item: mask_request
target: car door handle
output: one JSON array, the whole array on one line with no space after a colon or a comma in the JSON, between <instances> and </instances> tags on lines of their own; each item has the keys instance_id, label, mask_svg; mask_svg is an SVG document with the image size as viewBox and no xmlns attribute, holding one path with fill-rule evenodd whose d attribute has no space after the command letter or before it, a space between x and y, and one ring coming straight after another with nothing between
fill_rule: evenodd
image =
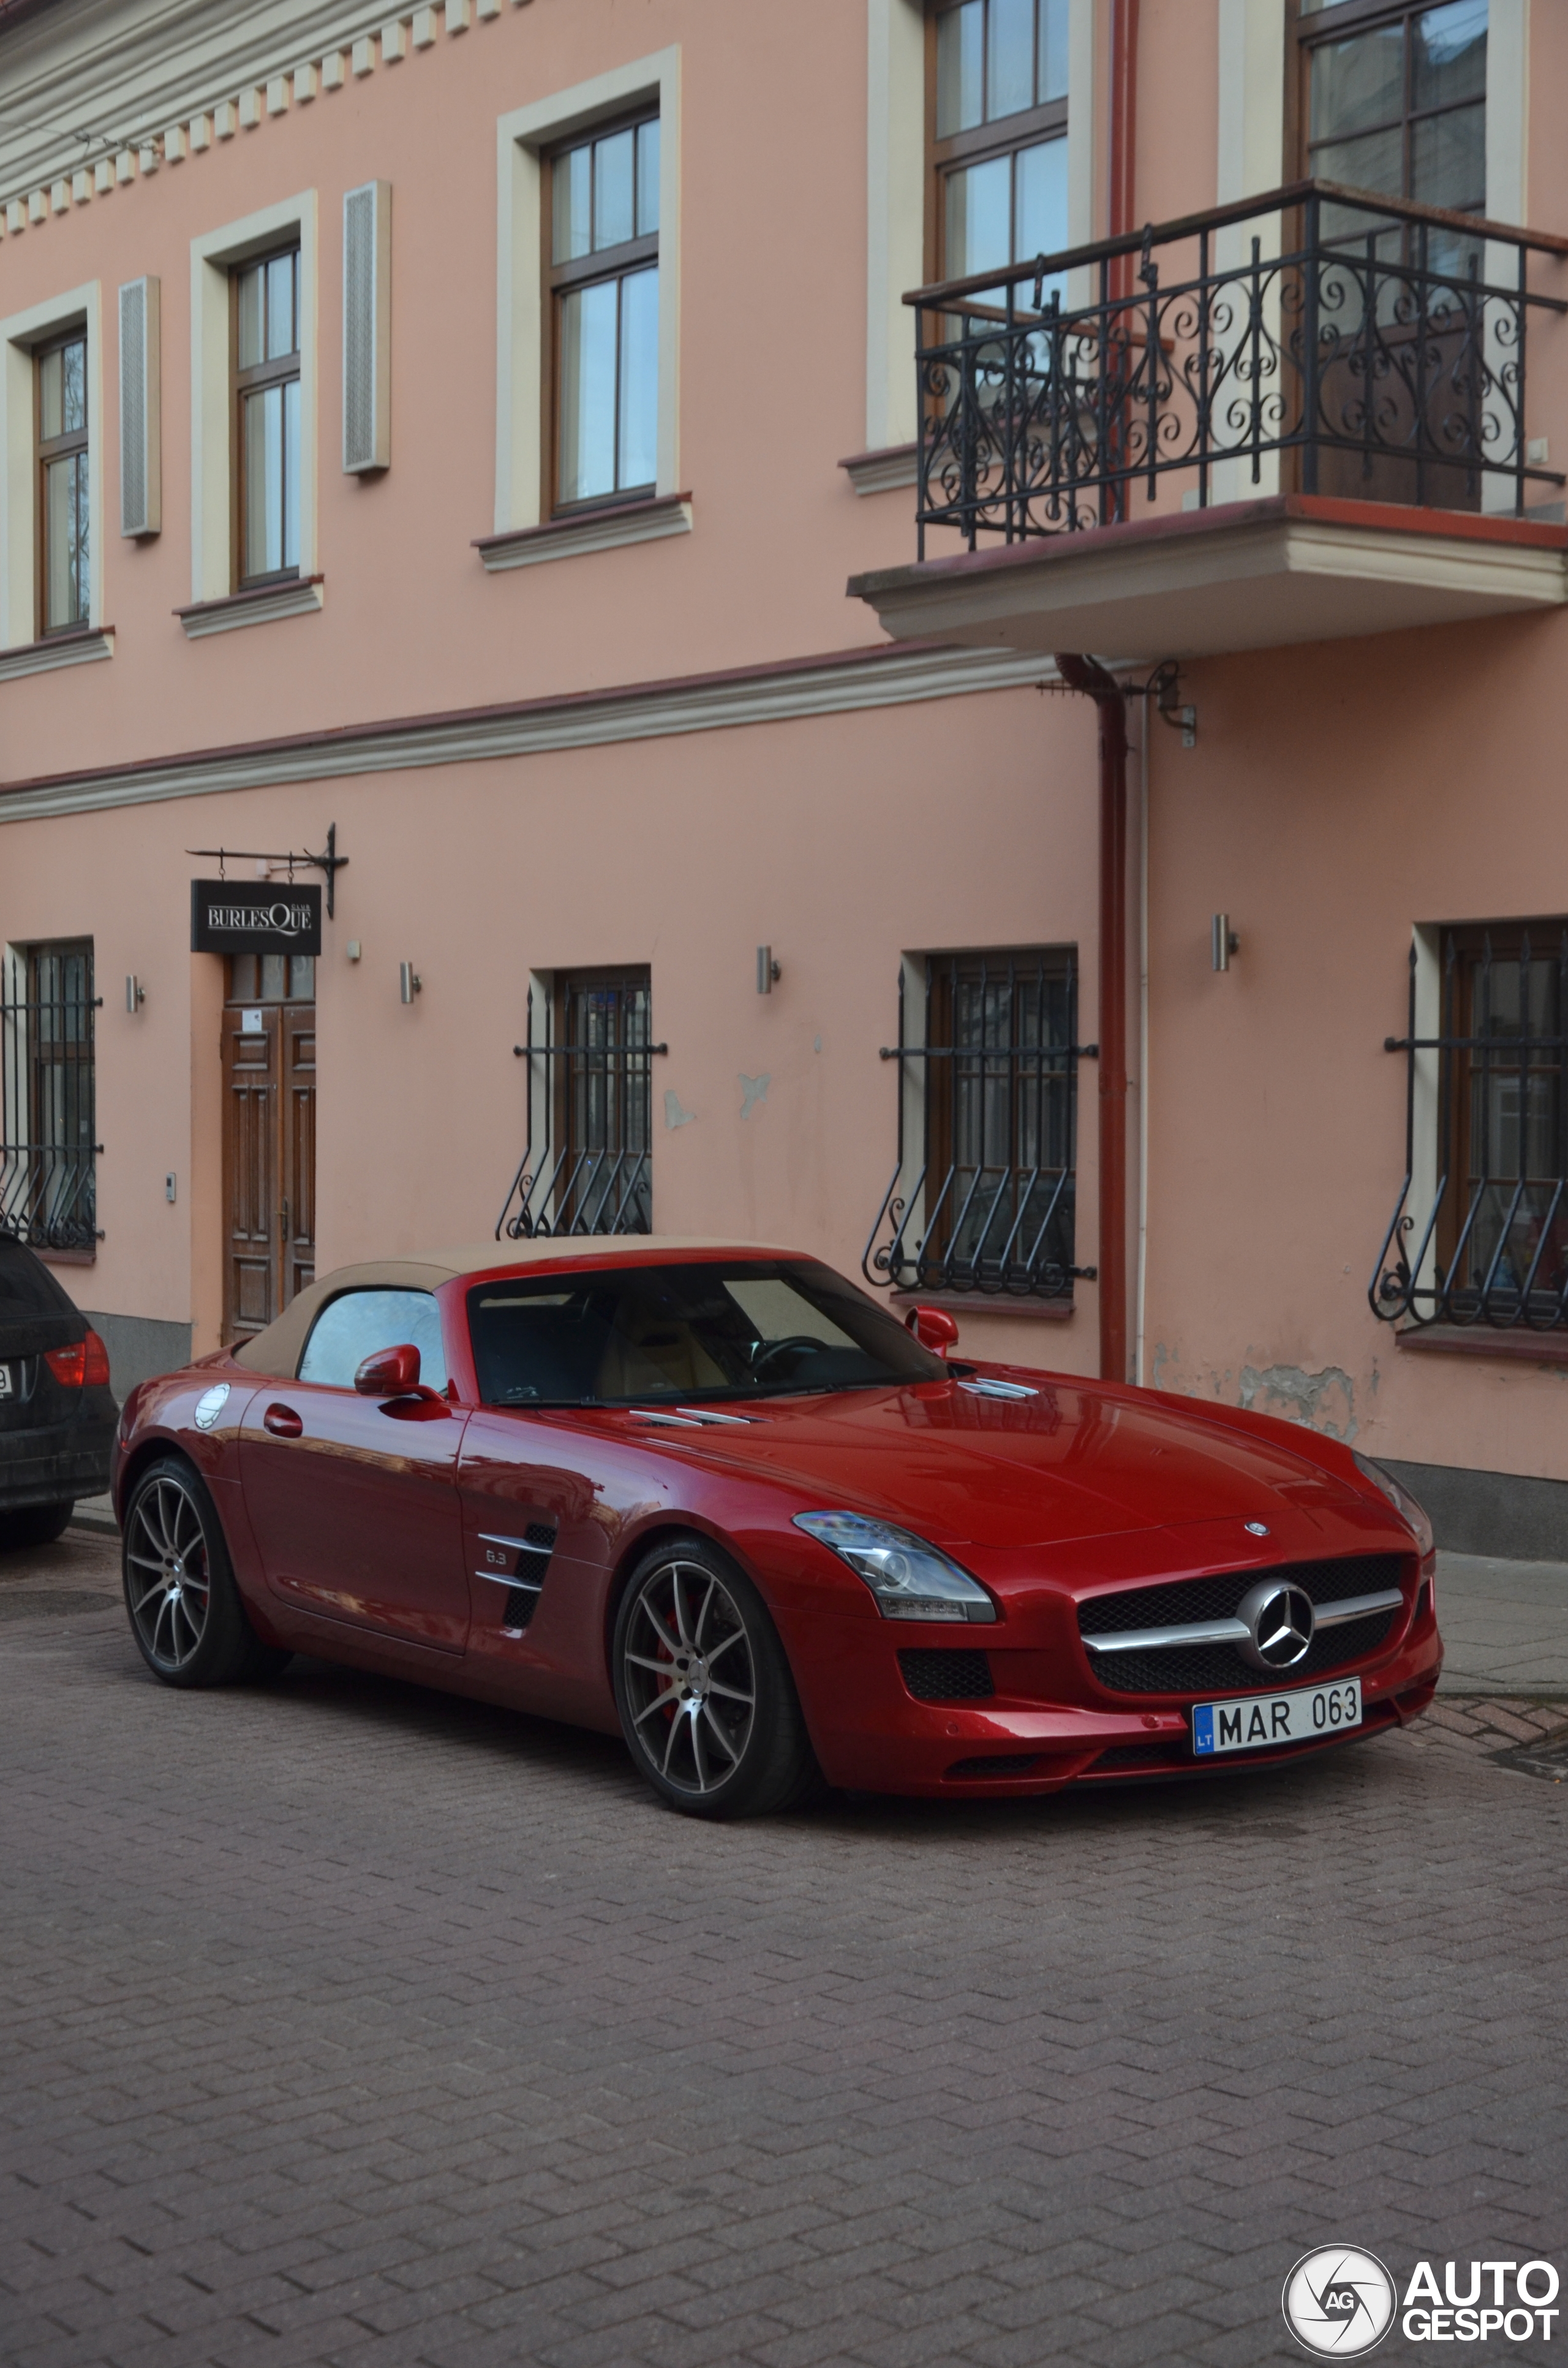
<instances>
[{"instance_id":1,"label":"car door handle","mask_svg":"<svg viewBox=\"0 0 1568 2368\"><path fill-rule=\"evenodd\" d=\"M302 1433L303 1426L301 1417L291 1408L280 1403L275 1403L267 1407L263 1418L264 1427L268 1433L279 1438L299 1438Z\"/></svg>"}]
</instances>

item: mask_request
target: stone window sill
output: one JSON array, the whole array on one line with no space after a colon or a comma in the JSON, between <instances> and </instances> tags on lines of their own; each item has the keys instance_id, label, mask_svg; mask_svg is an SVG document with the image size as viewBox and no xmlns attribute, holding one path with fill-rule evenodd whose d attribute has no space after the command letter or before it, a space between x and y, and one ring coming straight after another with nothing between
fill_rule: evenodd
<instances>
[{"instance_id":1,"label":"stone window sill","mask_svg":"<svg viewBox=\"0 0 1568 2368\"><path fill-rule=\"evenodd\" d=\"M193 604L175 611L187 637L193 640L252 625L319 611L324 605L324 576L316 575L237 592L221 598Z\"/></svg>"},{"instance_id":2,"label":"stone window sill","mask_svg":"<svg viewBox=\"0 0 1568 2368\"><path fill-rule=\"evenodd\" d=\"M1032 1298L975 1292L924 1292L894 1291L889 1304L902 1314L917 1305L939 1309L960 1317L994 1315L1008 1317L1024 1317L1049 1323L1065 1323L1073 1318L1075 1304L1070 1300Z\"/></svg>"},{"instance_id":3,"label":"stone window sill","mask_svg":"<svg viewBox=\"0 0 1568 2368\"><path fill-rule=\"evenodd\" d=\"M1568 1328L1551 1333L1531 1333L1496 1330L1482 1326L1471 1327L1437 1326L1396 1329L1394 1337L1401 1350L1484 1358L1568 1368Z\"/></svg>"},{"instance_id":4,"label":"stone window sill","mask_svg":"<svg viewBox=\"0 0 1568 2368\"><path fill-rule=\"evenodd\" d=\"M45 1265L85 1268L96 1266L97 1250L41 1248L34 1252Z\"/></svg>"},{"instance_id":5,"label":"stone window sill","mask_svg":"<svg viewBox=\"0 0 1568 2368\"><path fill-rule=\"evenodd\" d=\"M687 493L611 506L547 521L543 524L472 540L486 571L493 573L689 532L693 524L692 496Z\"/></svg>"},{"instance_id":6,"label":"stone window sill","mask_svg":"<svg viewBox=\"0 0 1568 2368\"><path fill-rule=\"evenodd\" d=\"M856 494L862 496L915 486L918 477L918 447L915 442L856 454L841 461L838 465L848 476Z\"/></svg>"},{"instance_id":7,"label":"stone window sill","mask_svg":"<svg viewBox=\"0 0 1568 2368\"><path fill-rule=\"evenodd\" d=\"M115 628L108 627L66 632L0 652L0 681L113 656Z\"/></svg>"}]
</instances>

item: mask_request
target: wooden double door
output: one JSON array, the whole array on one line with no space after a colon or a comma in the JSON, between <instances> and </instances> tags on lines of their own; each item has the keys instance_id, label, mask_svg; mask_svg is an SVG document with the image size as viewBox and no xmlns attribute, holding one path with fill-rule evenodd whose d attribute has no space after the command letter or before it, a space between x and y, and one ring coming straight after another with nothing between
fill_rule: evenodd
<instances>
[{"instance_id":1,"label":"wooden double door","mask_svg":"<svg viewBox=\"0 0 1568 2368\"><path fill-rule=\"evenodd\" d=\"M225 1005L222 1035L223 1092L224 1340L250 1337L269 1324L313 1278L315 1209L316 1016L313 1001L277 1000Z\"/></svg>"}]
</instances>

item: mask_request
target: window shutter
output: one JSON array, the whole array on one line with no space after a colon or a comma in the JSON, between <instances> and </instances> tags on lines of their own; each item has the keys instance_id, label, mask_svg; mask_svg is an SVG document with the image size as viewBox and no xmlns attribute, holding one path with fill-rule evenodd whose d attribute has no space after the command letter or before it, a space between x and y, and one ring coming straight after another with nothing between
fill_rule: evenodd
<instances>
[{"instance_id":1,"label":"window shutter","mask_svg":"<svg viewBox=\"0 0 1568 2368\"><path fill-rule=\"evenodd\" d=\"M358 473L384 469L390 465L390 224L392 189L389 182L372 181L347 192L344 199L343 472Z\"/></svg>"},{"instance_id":2,"label":"window shutter","mask_svg":"<svg viewBox=\"0 0 1568 2368\"><path fill-rule=\"evenodd\" d=\"M157 534L161 527L160 281L146 276L121 286L119 292L119 357L120 502L122 536L134 538Z\"/></svg>"}]
</instances>

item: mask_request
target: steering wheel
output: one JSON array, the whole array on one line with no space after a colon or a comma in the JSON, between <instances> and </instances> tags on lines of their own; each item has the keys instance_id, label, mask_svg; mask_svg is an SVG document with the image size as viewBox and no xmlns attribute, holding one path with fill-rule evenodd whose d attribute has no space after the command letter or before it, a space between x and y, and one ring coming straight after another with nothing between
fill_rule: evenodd
<instances>
[{"instance_id":1,"label":"steering wheel","mask_svg":"<svg viewBox=\"0 0 1568 2368\"><path fill-rule=\"evenodd\" d=\"M790 1350L803 1350L813 1353L821 1352L827 1344L811 1336L790 1335L766 1344L760 1344L754 1349L751 1360L753 1373L759 1373L775 1359Z\"/></svg>"}]
</instances>

